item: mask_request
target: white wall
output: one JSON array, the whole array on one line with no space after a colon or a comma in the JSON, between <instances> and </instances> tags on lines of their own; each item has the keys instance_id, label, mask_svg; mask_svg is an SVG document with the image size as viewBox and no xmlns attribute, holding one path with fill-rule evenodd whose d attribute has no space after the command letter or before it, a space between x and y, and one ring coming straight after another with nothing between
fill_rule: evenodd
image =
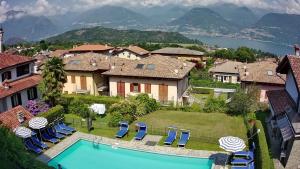
<instances>
[{"instance_id":1,"label":"white wall","mask_svg":"<svg viewBox=\"0 0 300 169\"><path fill-rule=\"evenodd\" d=\"M123 58L133 60L140 60L141 58L141 57L132 52L125 50L124 51L117 54L116 56L120 58Z\"/></svg>"},{"instance_id":2,"label":"white wall","mask_svg":"<svg viewBox=\"0 0 300 169\"><path fill-rule=\"evenodd\" d=\"M215 80L220 81L221 81L221 75L223 78L223 83L239 83L238 78L239 75L232 74L220 73L214 73L213 76ZM224 77L227 77L227 80L224 79ZM218 79L217 77L218 75Z\"/></svg>"},{"instance_id":3,"label":"white wall","mask_svg":"<svg viewBox=\"0 0 300 169\"><path fill-rule=\"evenodd\" d=\"M138 93L134 93L130 92L130 83L137 83L141 84L141 93L144 93L145 91L145 84L151 83L151 92L150 96L155 99L158 100L159 100L159 84L164 84L168 85L168 100L171 101L176 102L180 100L181 98L178 97L177 82L180 82L176 80L165 80L145 79L147 78L141 79L130 78L120 77L110 77L109 80L109 88L110 96L117 96L117 82L121 81L124 82L125 82L125 94L126 96L130 95L134 95ZM183 81L183 87L185 83L185 81Z\"/></svg>"},{"instance_id":4,"label":"white wall","mask_svg":"<svg viewBox=\"0 0 300 169\"><path fill-rule=\"evenodd\" d=\"M17 67L13 67L8 69L4 69L0 71L0 85L2 81L2 73L6 72L7 71L11 71L11 81L17 80L28 76L32 74L33 72L34 74L34 63L30 63L29 66L29 73L22 76L17 77ZM27 64L22 64L25 65ZM19 66L21 66L20 64Z\"/></svg>"},{"instance_id":5,"label":"white wall","mask_svg":"<svg viewBox=\"0 0 300 169\"><path fill-rule=\"evenodd\" d=\"M291 71L290 69L287 75L286 85L285 87L287 91L291 97L294 101L296 104L298 101L298 93L296 83Z\"/></svg>"}]
</instances>

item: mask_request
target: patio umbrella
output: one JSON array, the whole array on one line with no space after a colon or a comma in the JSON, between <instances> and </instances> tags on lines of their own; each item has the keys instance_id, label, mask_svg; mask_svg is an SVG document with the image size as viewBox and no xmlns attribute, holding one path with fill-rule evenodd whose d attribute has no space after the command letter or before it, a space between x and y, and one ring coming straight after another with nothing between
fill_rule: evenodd
<instances>
[{"instance_id":1,"label":"patio umbrella","mask_svg":"<svg viewBox=\"0 0 300 169\"><path fill-rule=\"evenodd\" d=\"M29 127L33 129L40 129L46 127L46 126L48 123L47 119L43 117L36 117L32 118L29 122Z\"/></svg>"},{"instance_id":2,"label":"patio umbrella","mask_svg":"<svg viewBox=\"0 0 300 169\"><path fill-rule=\"evenodd\" d=\"M104 104L92 104L89 108L97 114L101 115L105 114L106 109Z\"/></svg>"},{"instance_id":3,"label":"patio umbrella","mask_svg":"<svg viewBox=\"0 0 300 169\"><path fill-rule=\"evenodd\" d=\"M32 132L29 128L23 127L17 127L14 131L17 136L23 138L27 138L31 137L32 133Z\"/></svg>"},{"instance_id":4,"label":"patio umbrella","mask_svg":"<svg viewBox=\"0 0 300 169\"><path fill-rule=\"evenodd\" d=\"M225 137L223 137L219 139L220 148L224 149L226 151L231 152L235 152L242 151L246 146L243 140L237 137L229 136Z\"/></svg>"}]
</instances>

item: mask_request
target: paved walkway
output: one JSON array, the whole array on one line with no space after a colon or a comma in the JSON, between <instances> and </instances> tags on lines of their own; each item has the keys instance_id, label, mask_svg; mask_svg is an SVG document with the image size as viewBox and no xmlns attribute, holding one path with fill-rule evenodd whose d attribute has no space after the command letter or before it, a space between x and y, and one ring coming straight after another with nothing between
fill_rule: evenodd
<instances>
[{"instance_id":1,"label":"paved walkway","mask_svg":"<svg viewBox=\"0 0 300 169\"><path fill-rule=\"evenodd\" d=\"M158 143L161 137L162 136L158 136L148 135L144 138L145 140L141 142L135 141L124 141L120 139L114 139L98 136L93 135L79 132L77 132L70 136L66 138L59 143L55 145L51 148L47 150L41 155L36 158L45 163L46 163L53 158L80 139L82 139L99 143L107 144L124 148L139 150L158 153L163 154L194 157L201 158L210 158L215 160L215 164L212 169L224 169L224 163L227 158L227 154L223 152L213 151L194 150L182 148L178 148L166 146L160 146L156 145L152 146L144 145L148 141L153 141Z\"/></svg>"}]
</instances>

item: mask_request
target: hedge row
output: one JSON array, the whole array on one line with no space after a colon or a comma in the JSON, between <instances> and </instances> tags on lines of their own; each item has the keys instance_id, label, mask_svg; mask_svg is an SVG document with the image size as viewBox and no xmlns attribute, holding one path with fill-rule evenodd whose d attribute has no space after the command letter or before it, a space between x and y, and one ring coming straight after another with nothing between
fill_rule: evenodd
<instances>
[{"instance_id":1,"label":"hedge row","mask_svg":"<svg viewBox=\"0 0 300 169\"><path fill-rule=\"evenodd\" d=\"M258 134L254 137L254 141L256 145L255 158L255 168L262 169L271 169L273 168L273 164L272 160L270 156L267 142L266 137L263 126L261 122L257 120L256 122L256 126L254 126L258 129L260 129L260 133Z\"/></svg>"},{"instance_id":2,"label":"hedge row","mask_svg":"<svg viewBox=\"0 0 300 169\"><path fill-rule=\"evenodd\" d=\"M210 80L205 80L195 79L191 79L190 81L193 86L202 87L218 88L235 89L239 88L241 86L238 84L228 83L224 83L216 81Z\"/></svg>"},{"instance_id":3,"label":"hedge row","mask_svg":"<svg viewBox=\"0 0 300 169\"><path fill-rule=\"evenodd\" d=\"M85 95L63 95L63 100L64 100L62 104L68 104L72 101L75 100L79 100L85 103L86 104L92 104L94 103L105 104L107 109L108 108L109 108L111 104L117 103L122 99L118 97L101 96Z\"/></svg>"},{"instance_id":4,"label":"hedge row","mask_svg":"<svg viewBox=\"0 0 300 169\"><path fill-rule=\"evenodd\" d=\"M64 113L64 107L60 105L58 105L50 109L47 112L41 113L37 116L44 117L48 120L48 123L50 123L57 119L57 118L62 116Z\"/></svg>"},{"instance_id":5,"label":"hedge row","mask_svg":"<svg viewBox=\"0 0 300 169\"><path fill-rule=\"evenodd\" d=\"M214 92L214 90L213 89L203 88L192 88L191 91L192 93L199 94L213 94Z\"/></svg>"}]
</instances>

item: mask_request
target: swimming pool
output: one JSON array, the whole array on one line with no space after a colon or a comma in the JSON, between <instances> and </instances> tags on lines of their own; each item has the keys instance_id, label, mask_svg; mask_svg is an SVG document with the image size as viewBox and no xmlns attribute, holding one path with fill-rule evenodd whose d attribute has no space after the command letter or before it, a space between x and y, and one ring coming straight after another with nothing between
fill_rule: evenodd
<instances>
[{"instance_id":1,"label":"swimming pool","mask_svg":"<svg viewBox=\"0 0 300 169\"><path fill-rule=\"evenodd\" d=\"M54 158L48 162L48 165L56 168L59 163L63 169L129 169L211 169L213 164L213 160L206 158L195 158L176 156L158 154L132 150L121 148L115 149L108 145L100 144L96 146L91 142L83 140L79 140L67 149Z\"/></svg>"}]
</instances>

